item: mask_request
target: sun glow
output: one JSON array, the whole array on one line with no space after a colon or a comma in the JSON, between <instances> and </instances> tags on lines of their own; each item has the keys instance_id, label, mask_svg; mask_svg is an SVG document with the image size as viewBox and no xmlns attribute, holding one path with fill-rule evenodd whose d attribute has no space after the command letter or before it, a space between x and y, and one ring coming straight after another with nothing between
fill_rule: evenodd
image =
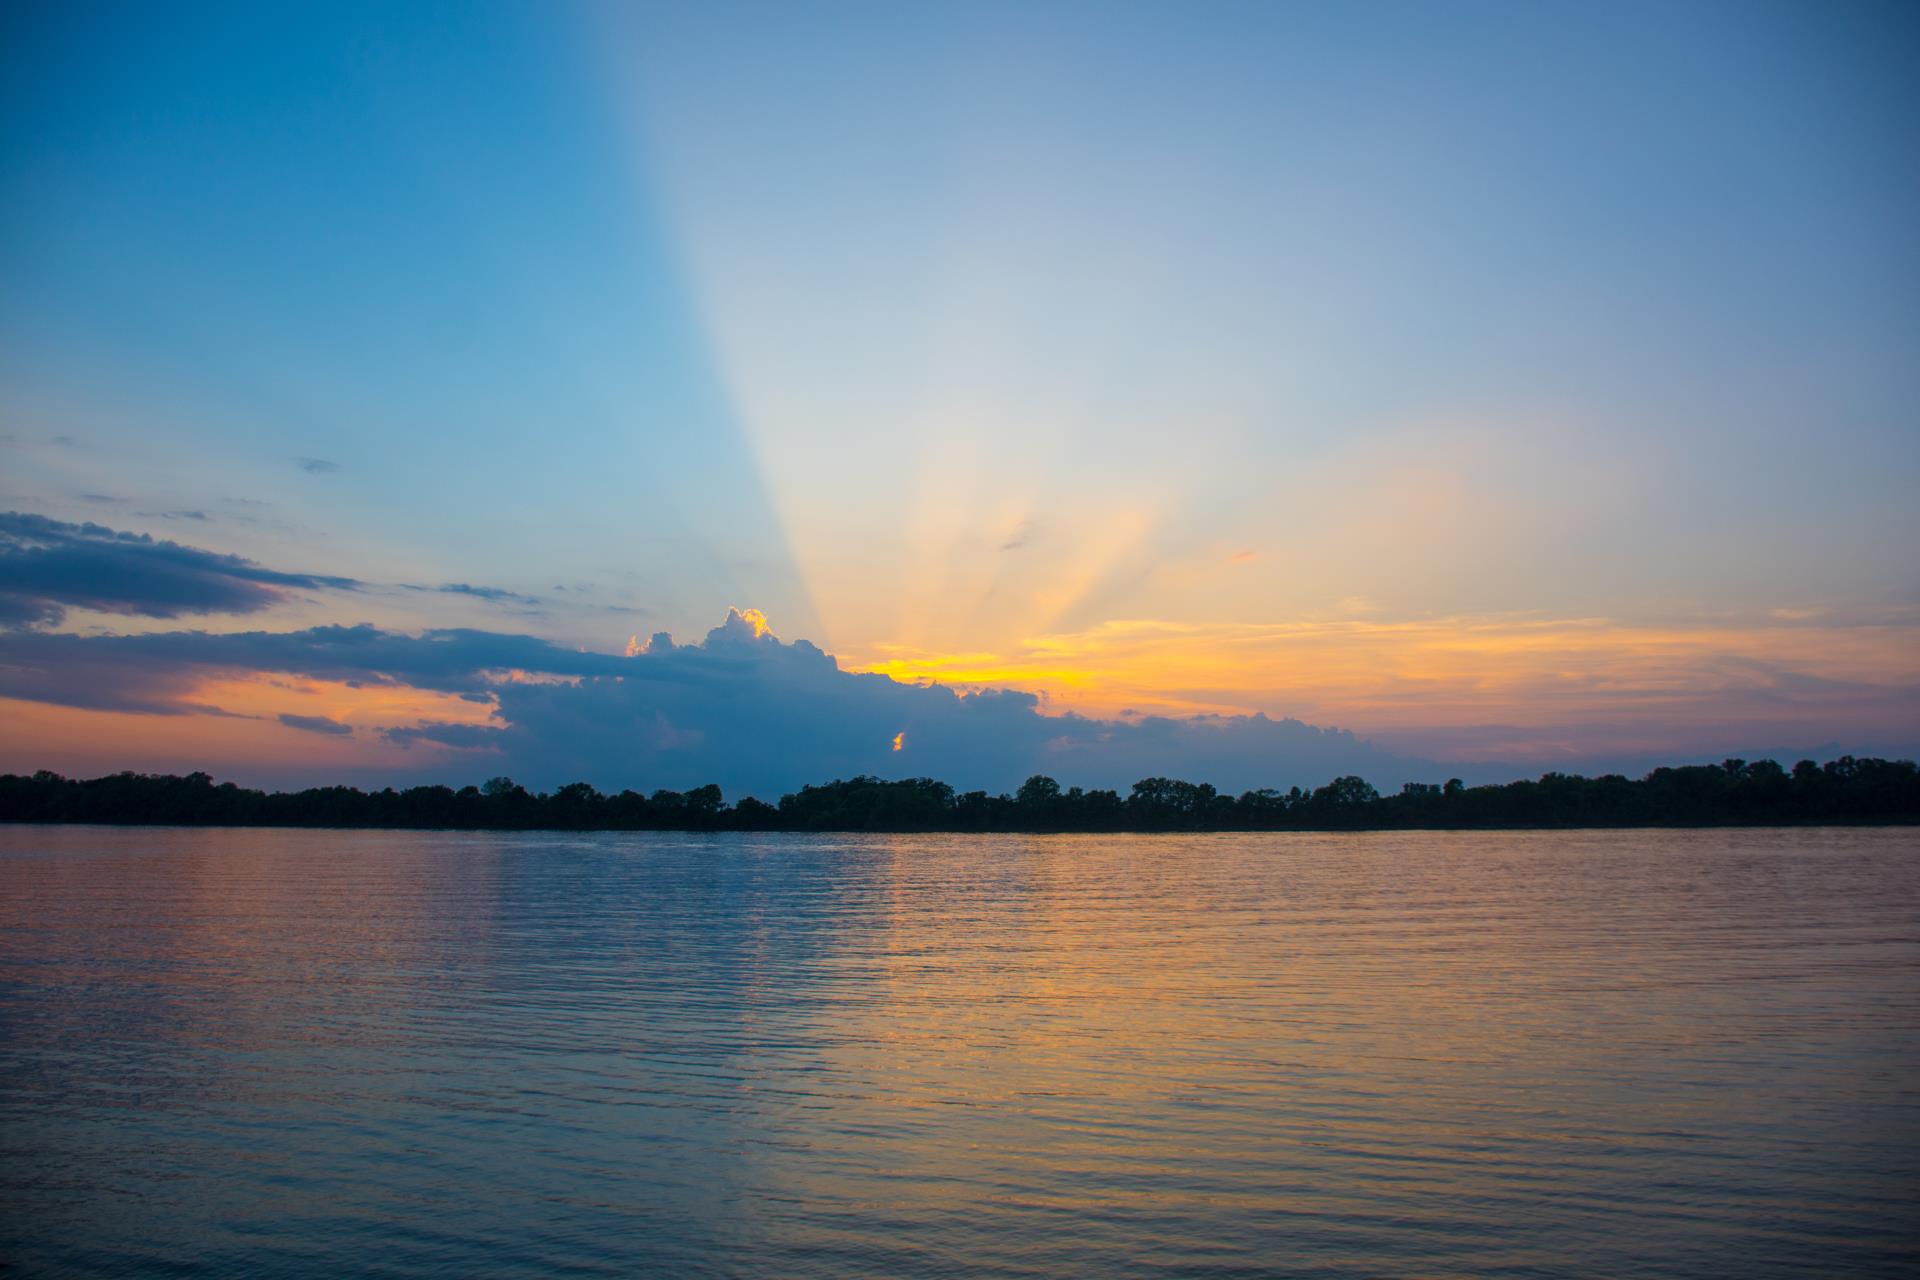
<instances>
[{"instance_id":1,"label":"sun glow","mask_svg":"<svg viewBox=\"0 0 1920 1280\"><path fill-rule=\"evenodd\" d=\"M1487 752L1524 753L1527 742L1577 726L1589 739L1630 741L1683 724L1787 733L1799 724L1815 725L1844 694L1859 721L1895 727L1910 705L1897 692L1920 679L1910 625L1817 626L1749 621L1638 626L1606 619L1553 619L1522 615L1487 615L1399 621L1347 618L1285 624L1206 624L1156 620L1114 621L1076 632L1034 636L1005 651L946 654L888 645L850 666L905 682L1022 689L1042 695L1047 713L1179 715L1264 712L1391 738L1398 731L1470 756L1469 735L1448 739L1449 726L1503 726L1505 731Z\"/></svg>"}]
</instances>

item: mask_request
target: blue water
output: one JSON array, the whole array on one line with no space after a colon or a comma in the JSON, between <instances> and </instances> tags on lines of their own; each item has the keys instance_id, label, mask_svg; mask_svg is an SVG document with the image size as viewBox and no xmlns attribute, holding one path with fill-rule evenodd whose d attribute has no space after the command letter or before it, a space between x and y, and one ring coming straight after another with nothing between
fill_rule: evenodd
<instances>
[{"instance_id":1,"label":"blue water","mask_svg":"<svg viewBox=\"0 0 1920 1280\"><path fill-rule=\"evenodd\" d=\"M821 837L56 829L0 827L0 1256L24 1274L890 1276L1912 1276L1920 1266L1920 836L1911 830L1077 837Z\"/></svg>"}]
</instances>

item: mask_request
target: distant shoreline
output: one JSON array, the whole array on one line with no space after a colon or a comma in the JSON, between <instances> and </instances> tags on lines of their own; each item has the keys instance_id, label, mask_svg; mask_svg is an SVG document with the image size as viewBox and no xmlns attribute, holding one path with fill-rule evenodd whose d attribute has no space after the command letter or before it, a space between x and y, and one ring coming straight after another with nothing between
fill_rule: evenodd
<instances>
[{"instance_id":1,"label":"distant shoreline","mask_svg":"<svg viewBox=\"0 0 1920 1280\"><path fill-rule=\"evenodd\" d=\"M0 818L0 828L97 828L115 830L183 831L245 831L564 835L607 834L713 835L806 835L1069 836L1332 835L1651 831L1901 830L1920 826L1920 819L1838 820L1808 822L1574 825L1390 826L1300 827L1275 828L1137 829L998 828L992 829L889 828L601 827L498 827L339 825L260 823L119 822L88 820L17 820Z\"/></svg>"},{"instance_id":2,"label":"distant shoreline","mask_svg":"<svg viewBox=\"0 0 1920 1280\"><path fill-rule=\"evenodd\" d=\"M1454 779L1441 784L1413 784L1385 797L1359 776L1342 777L1311 791L1256 790L1229 797L1204 784L1149 777L1129 791L1066 789L1044 775L1031 778L1013 794L961 793L938 780L861 777L801 788L773 805L749 796L728 806L719 787L607 795L582 782L537 795L503 777L459 790L439 785L366 792L344 786L272 793L216 782L208 775L117 774L75 781L47 772L0 776L0 823L169 827L393 830L968 833L1338 832L1343 831L1554 830L1920 825L1920 769L1914 762L1846 757L1821 765L1805 760L1788 769L1768 760L1656 769L1640 779L1547 774L1537 780L1469 787Z\"/></svg>"}]
</instances>

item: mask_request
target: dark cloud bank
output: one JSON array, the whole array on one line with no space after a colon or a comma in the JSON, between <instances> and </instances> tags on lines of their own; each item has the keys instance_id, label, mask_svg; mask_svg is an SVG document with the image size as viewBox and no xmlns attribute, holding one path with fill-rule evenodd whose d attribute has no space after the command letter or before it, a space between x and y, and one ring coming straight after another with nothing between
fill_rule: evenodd
<instances>
[{"instance_id":1,"label":"dark cloud bank","mask_svg":"<svg viewBox=\"0 0 1920 1280\"><path fill-rule=\"evenodd\" d=\"M677 646L663 633L613 674L587 674L576 684L512 684L495 690L503 726L493 744L516 768L582 777L608 787L641 776L677 788L712 780L769 796L811 781L869 773L890 776L929 775L969 788L1003 789L1038 771L1077 785L1124 786L1143 776L1174 772L1232 788L1324 780L1341 772L1394 775L1407 765L1347 734L1259 716L1115 721L1041 714L1035 695L1005 690L961 694L945 687L902 684L882 675L843 672L834 659L806 641L784 643L731 614L698 645ZM440 740L470 747L470 729Z\"/></svg>"},{"instance_id":2,"label":"dark cloud bank","mask_svg":"<svg viewBox=\"0 0 1920 1280\"><path fill-rule=\"evenodd\" d=\"M1007 789L1036 771L1082 786L1121 786L1160 772L1209 781L1226 788L1317 783L1354 771L1389 786L1433 769L1380 751L1345 733L1262 716L1114 721L1040 714L1037 697L1009 690L963 694L840 669L835 660L807 641L783 642L733 613L698 644L676 645L664 632L634 657L578 652L532 637L462 629L411 636L363 626L223 634L184 631L111 637L20 631L0 637L0 695L84 708L163 714L204 714L194 691L206 677L266 674L434 690L494 704L491 725L429 724L387 731L390 740L421 749L420 776L471 777L504 772L535 786L584 779L604 788L684 788L716 780L731 794L774 796L806 783L859 774L936 776L963 788ZM315 733L340 733L346 726L283 714L281 722Z\"/></svg>"}]
</instances>

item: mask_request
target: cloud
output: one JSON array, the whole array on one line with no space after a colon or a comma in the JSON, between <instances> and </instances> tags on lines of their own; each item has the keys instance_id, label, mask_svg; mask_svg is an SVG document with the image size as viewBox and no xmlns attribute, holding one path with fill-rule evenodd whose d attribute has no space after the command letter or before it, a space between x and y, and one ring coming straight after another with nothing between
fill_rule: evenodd
<instances>
[{"instance_id":1,"label":"cloud","mask_svg":"<svg viewBox=\"0 0 1920 1280\"><path fill-rule=\"evenodd\" d=\"M442 593L463 595L491 602L536 605L543 602L538 597L500 588L472 585L465 583L447 583L431 589Z\"/></svg>"},{"instance_id":2,"label":"cloud","mask_svg":"<svg viewBox=\"0 0 1920 1280\"><path fill-rule=\"evenodd\" d=\"M407 634L364 624L299 630L82 635L45 630L72 607L159 618L263 609L297 590L363 588L355 580L276 571L240 558L97 526L8 512L0 529L0 697L102 711L201 717L223 702L302 732L349 736L352 727L326 716L294 714L346 698L362 731L352 742L436 781L483 768L541 787L582 778L605 788L682 788L716 780L730 793L774 797L807 782L862 773L937 776L963 788L1008 789L1038 771L1070 785L1122 787L1156 773L1208 781L1225 789L1316 784L1355 772L1386 788L1410 780L1508 775L1519 758L1565 768L1598 758L1835 736L1836 723L1906 742L1920 705L1915 618L1908 609L1863 618L1732 618L1661 625L1503 615L1392 619L1347 600L1338 613L1277 623L1200 623L1131 618L1029 638L1012 652L949 654L891 649L849 668L807 641L782 642L757 610L739 610L694 644L660 632L620 653L588 653L529 635L462 627ZM404 589L527 607L539 598L466 581ZM1365 729L1373 739L1256 711L1260 706ZM341 686L322 703L285 700L304 681ZM1479 761L1479 769L1430 765L1434 756Z\"/></svg>"},{"instance_id":3,"label":"cloud","mask_svg":"<svg viewBox=\"0 0 1920 1280\"><path fill-rule=\"evenodd\" d=\"M1042 714L1036 694L1004 690L967 692L846 670L811 642L781 642L755 611L735 611L698 643L677 644L663 632L629 656L578 652L532 637L473 630L442 630L411 636L365 626L225 634L179 632L118 636L18 633L0 637L0 696L103 709L183 715L205 703L200 688L213 680L268 674L356 684L363 688L402 687L489 698L494 724L423 723L382 730L386 742L488 756L486 768L541 786L583 778L605 788L683 788L716 780L730 793L773 797L809 782L863 773L937 776L964 788L1009 789L1036 771L1073 785L1124 787L1140 777L1163 773L1209 780L1225 788L1320 783L1339 773L1361 772L1383 784L1432 775L1434 767L1392 756L1345 733L1263 716L1145 717L1123 721Z\"/></svg>"},{"instance_id":4,"label":"cloud","mask_svg":"<svg viewBox=\"0 0 1920 1280\"><path fill-rule=\"evenodd\" d=\"M1431 766L1394 757L1345 733L1262 716L1152 717L1123 721L1042 714L1036 694L1004 690L967 692L843 670L833 658L806 641L785 643L737 611L698 644L676 645L662 635L626 663L633 674L587 676L575 682L511 683L495 689L501 731L490 739L468 738L497 752L507 767L535 779L582 776L603 786L688 786L715 779L728 789L772 796L811 781L867 773L889 776L931 775L966 788L1006 789L1038 771L1072 785L1124 787L1140 777L1163 773L1210 780L1229 789L1322 782L1342 772L1361 772L1391 784L1431 773Z\"/></svg>"},{"instance_id":5,"label":"cloud","mask_svg":"<svg viewBox=\"0 0 1920 1280\"><path fill-rule=\"evenodd\" d=\"M0 512L0 625L13 628L56 624L70 607L164 619L191 614L256 612L281 601L289 590L355 590L361 585L350 578L275 571L238 556L221 554L90 523L74 524L35 514Z\"/></svg>"},{"instance_id":6,"label":"cloud","mask_svg":"<svg viewBox=\"0 0 1920 1280\"><path fill-rule=\"evenodd\" d=\"M406 687L453 694L490 693L498 682L519 673L572 677L617 673L625 660L609 655L583 653L531 637L473 630L436 630L412 637L365 625L323 626L292 632L247 632L216 634L196 631L97 636L36 632L0 635L0 695L77 707L170 714L180 712L184 692L212 679L272 673L379 688Z\"/></svg>"},{"instance_id":7,"label":"cloud","mask_svg":"<svg viewBox=\"0 0 1920 1280\"><path fill-rule=\"evenodd\" d=\"M420 725L389 728L382 731L382 736L398 745L410 746L416 743L431 743L462 749L498 750L500 739L504 731L500 727L444 722L428 722Z\"/></svg>"},{"instance_id":8,"label":"cloud","mask_svg":"<svg viewBox=\"0 0 1920 1280\"><path fill-rule=\"evenodd\" d=\"M295 461L300 469L311 474L321 474L334 473L340 470L339 464L329 460L313 457L300 457Z\"/></svg>"},{"instance_id":9,"label":"cloud","mask_svg":"<svg viewBox=\"0 0 1920 1280\"><path fill-rule=\"evenodd\" d=\"M352 726L321 716L316 716L282 713L277 716L279 723L298 730L328 735L350 735L353 731Z\"/></svg>"},{"instance_id":10,"label":"cloud","mask_svg":"<svg viewBox=\"0 0 1920 1280\"><path fill-rule=\"evenodd\" d=\"M0 630L36 627L57 624L64 616L64 608L43 598L13 594L0 590Z\"/></svg>"}]
</instances>

